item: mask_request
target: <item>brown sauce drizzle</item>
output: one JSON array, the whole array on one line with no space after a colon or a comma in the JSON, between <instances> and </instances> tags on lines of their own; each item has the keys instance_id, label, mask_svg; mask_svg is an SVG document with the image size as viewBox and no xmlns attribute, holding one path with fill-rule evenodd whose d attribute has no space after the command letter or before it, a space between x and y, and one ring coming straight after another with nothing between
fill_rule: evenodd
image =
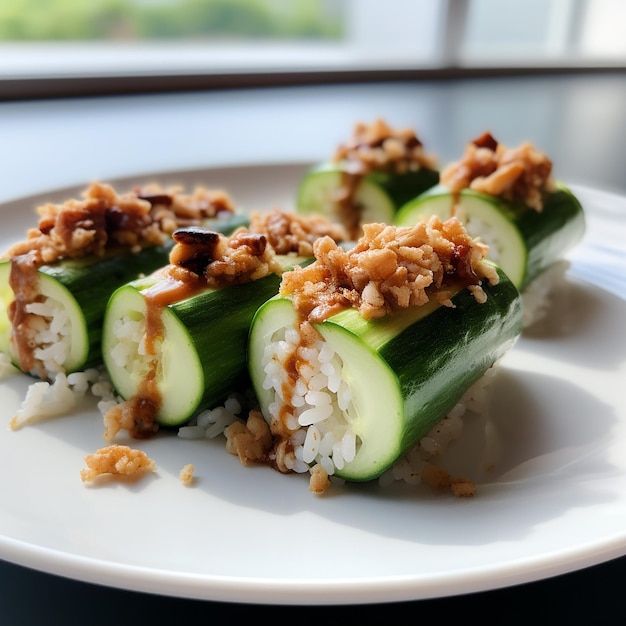
<instances>
[{"instance_id":1,"label":"brown sauce drizzle","mask_svg":"<svg viewBox=\"0 0 626 626\"><path fill-rule=\"evenodd\" d=\"M272 426L272 432L280 439L284 439L289 442L289 437L301 427L298 426L294 429L288 428L287 423L289 416L293 414L293 408L292 401L295 385L300 375L302 368L308 364L299 353L299 349L313 346L320 336L308 320L300 318L297 324L299 329L300 341L293 351L287 358L283 365L287 374L287 380L282 383L281 390L284 401L281 406L279 411L278 420Z\"/></svg>"},{"instance_id":2,"label":"brown sauce drizzle","mask_svg":"<svg viewBox=\"0 0 626 626\"><path fill-rule=\"evenodd\" d=\"M363 176L359 174L356 174L345 171L341 173L341 185L334 199L335 200L339 222L344 225L351 239L356 239L361 233L361 223L364 206L357 202L355 198L357 188Z\"/></svg>"},{"instance_id":3,"label":"brown sauce drizzle","mask_svg":"<svg viewBox=\"0 0 626 626\"><path fill-rule=\"evenodd\" d=\"M43 300L39 290L38 267L37 257L31 253L12 258L10 270L9 284L15 295L14 299L10 304L7 311L13 331L11 335L11 343L19 366L25 372L36 372L42 379L47 377L43 364L34 358L34 347L30 341L28 327L32 315L26 311L27 304Z\"/></svg>"}]
</instances>

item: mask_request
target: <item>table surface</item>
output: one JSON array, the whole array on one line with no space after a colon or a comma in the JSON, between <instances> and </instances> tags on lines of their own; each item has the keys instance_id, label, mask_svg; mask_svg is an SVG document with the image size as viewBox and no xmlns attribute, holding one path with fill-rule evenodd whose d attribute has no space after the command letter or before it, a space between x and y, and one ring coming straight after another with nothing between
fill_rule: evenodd
<instances>
[{"instance_id":1,"label":"table surface","mask_svg":"<svg viewBox=\"0 0 626 626\"><path fill-rule=\"evenodd\" d=\"M428 150L444 162L458 157L466 142L487 130L508 146L529 140L553 159L555 175L564 181L626 195L626 79L623 73L603 73L308 86L15 102L0 102L0 202L67 186L81 185L90 181L222 165L322 161L330 155L338 142L347 137L354 123L382 117L395 126L412 126ZM125 616L141 615L143 623L182 619L188 622L226 610L231 617L288 615L298 607L255 606L153 596L70 580L0 561L0 624L61 623L92 624L125 623ZM626 556L610 562L554 578L503 589L456 597L360 607L309 607L310 616L374 617L407 608L419 611L420 618L477 614L501 605L510 607L511 618L534 618L541 602L543 616L575 621L587 610L596 617L613 615L622 605L622 582L626 573Z\"/></svg>"}]
</instances>

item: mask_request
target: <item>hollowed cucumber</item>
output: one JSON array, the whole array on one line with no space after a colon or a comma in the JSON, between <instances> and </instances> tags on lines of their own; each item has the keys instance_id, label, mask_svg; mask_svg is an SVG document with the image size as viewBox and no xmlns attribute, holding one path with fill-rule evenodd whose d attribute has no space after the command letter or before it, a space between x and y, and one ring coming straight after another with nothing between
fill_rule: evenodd
<instances>
[{"instance_id":1,"label":"hollowed cucumber","mask_svg":"<svg viewBox=\"0 0 626 626\"><path fill-rule=\"evenodd\" d=\"M466 189L454 195L444 186L438 185L401 207L395 217L394 224L408 227L427 216L436 215L444 220L454 214L463 222L472 237L480 236L490 247L489 258L500 266L520 290L551 265L563 257L582 237L585 227L583 208L569 189L562 185L548 195L540 212L524 205L510 203L500 198Z\"/></svg>"},{"instance_id":2,"label":"hollowed cucumber","mask_svg":"<svg viewBox=\"0 0 626 626\"><path fill-rule=\"evenodd\" d=\"M161 402L154 420L162 426L175 426L183 424L202 409L218 404L231 392L242 387L248 380L246 362L247 340L250 323L257 308L278 292L280 276L272 274L254 281L217 289L206 288L191 296L157 309L162 325L158 354L140 357L137 350L127 364L116 361L115 352L120 341L116 326L126 318L144 323L148 312L146 295L160 280L152 276L137 280L118 289L111 297L105 316L103 330L103 353L105 365L113 385L123 399L128 400L140 393L143 376L153 359L157 369L155 381ZM286 268L298 262L305 263L307 259L292 256L283 258Z\"/></svg>"},{"instance_id":3,"label":"hollowed cucumber","mask_svg":"<svg viewBox=\"0 0 626 626\"><path fill-rule=\"evenodd\" d=\"M147 247L136 254L129 251L102 258L92 257L70 260L65 260L38 268L36 277L39 295L53 298L65 311L70 318L71 328L68 357L63 365L64 372L79 371L102 362L101 349L101 330L104 313L109 297L120 286L146 273L150 273L167 262L171 245ZM0 262L0 294L2 309L0 316L0 351L9 354L16 365L21 366L11 344L12 327L6 310L16 297L10 285L11 260Z\"/></svg>"},{"instance_id":4,"label":"hollowed cucumber","mask_svg":"<svg viewBox=\"0 0 626 626\"><path fill-rule=\"evenodd\" d=\"M348 414L334 406L333 416L346 423L357 438L357 451L353 459L334 471L336 475L349 481L367 481L377 478L400 458L452 409L461 397L516 341L521 331L522 318L519 292L503 272L499 270L500 280L496 286L482 285L488 297L485 303L479 304L467 289L459 289L452 298L455 307L447 307L432 301L422 307L413 307L377 320L365 321L355 309L345 310L314 326L325 342L330 344L343 363L342 378L350 386L353 405ZM264 304L255 314L250 332L248 365L252 382L266 420L272 423L270 405L275 399L273 388L266 388L263 360L266 345L298 322L290 298L276 297Z\"/></svg>"}]
</instances>

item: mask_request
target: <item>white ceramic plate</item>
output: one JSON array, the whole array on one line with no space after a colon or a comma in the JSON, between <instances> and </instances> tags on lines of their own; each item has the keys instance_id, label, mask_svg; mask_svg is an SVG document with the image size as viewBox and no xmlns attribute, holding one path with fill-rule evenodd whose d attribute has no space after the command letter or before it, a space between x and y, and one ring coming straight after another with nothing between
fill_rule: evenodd
<instances>
[{"instance_id":1,"label":"white ceramic plate","mask_svg":"<svg viewBox=\"0 0 626 626\"><path fill-rule=\"evenodd\" d=\"M626 410L622 395L625 379L626 262L624 256L626 199L594 190L574 188L587 209L589 231L573 255L567 283L542 329L523 337L503 361L496 382L496 408L489 435L498 443L486 459L482 424L468 421L463 439L456 443L457 466L478 482L478 493L473 499L460 499L419 488L396 488L386 491L371 485L340 489L323 498L312 496L305 477L281 475L266 467L245 468L223 449L223 441L190 442L169 435L138 443L159 465L156 474L133 485L112 482L95 489L80 482L83 457L103 444L101 416L93 409L10 432L8 422L22 400L29 381L20 375L0 383L0 488L0 558L52 573L122 588L191 598L281 604L326 604L384 602L460 594L528 582L592 565L626 553ZM167 174L150 178L189 185L196 182L227 188L241 208L290 208L296 184L306 167L277 165ZM1 247L18 238L33 221L33 207L45 198L65 199L76 190L62 190L41 198L28 198L2 206ZM178 472L187 462L196 465L197 484L189 489L179 484Z\"/></svg>"}]
</instances>

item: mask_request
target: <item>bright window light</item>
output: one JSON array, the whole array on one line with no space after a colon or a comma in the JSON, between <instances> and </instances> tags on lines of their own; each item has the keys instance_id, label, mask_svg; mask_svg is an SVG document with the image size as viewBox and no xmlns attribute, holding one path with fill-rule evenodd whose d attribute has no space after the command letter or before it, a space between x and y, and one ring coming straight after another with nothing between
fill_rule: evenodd
<instances>
[{"instance_id":1,"label":"bright window light","mask_svg":"<svg viewBox=\"0 0 626 626\"><path fill-rule=\"evenodd\" d=\"M602 63L626 64L626 2L622 0L44 0L0 0L0 79L188 75L406 69L432 69L517 66L540 66L552 63L567 65Z\"/></svg>"},{"instance_id":2,"label":"bright window light","mask_svg":"<svg viewBox=\"0 0 626 626\"><path fill-rule=\"evenodd\" d=\"M595 0L587 3L584 21L584 27L581 40L581 51L588 56L599 57L626 58L626 2L622 0Z\"/></svg>"}]
</instances>

